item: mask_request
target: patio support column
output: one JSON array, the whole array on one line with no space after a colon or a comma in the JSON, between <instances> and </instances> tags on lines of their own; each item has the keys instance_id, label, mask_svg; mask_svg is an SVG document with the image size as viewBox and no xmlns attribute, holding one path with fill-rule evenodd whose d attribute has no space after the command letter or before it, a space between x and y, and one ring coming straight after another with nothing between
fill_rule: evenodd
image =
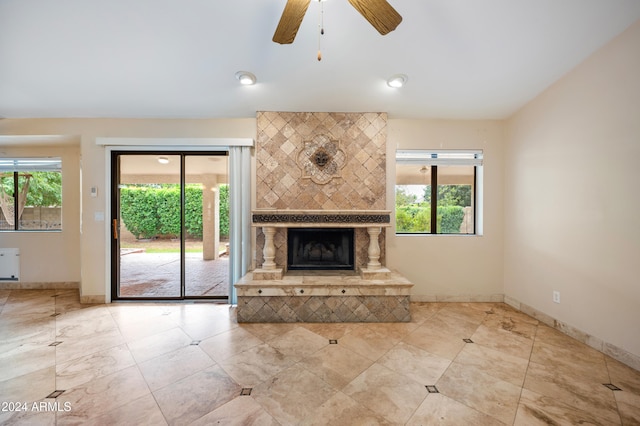
<instances>
[{"instance_id":1,"label":"patio support column","mask_svg":"<svg viewBox=\"0 0 640 426\"><path fill-rule=\"evenodd\" d=\"M203 260L214 260L218 258L219 250L219 218L217 213L219 210L219 193L216 175L207 174L202 176L202 213L203 245Z\"/></svg>"}]
</instances>

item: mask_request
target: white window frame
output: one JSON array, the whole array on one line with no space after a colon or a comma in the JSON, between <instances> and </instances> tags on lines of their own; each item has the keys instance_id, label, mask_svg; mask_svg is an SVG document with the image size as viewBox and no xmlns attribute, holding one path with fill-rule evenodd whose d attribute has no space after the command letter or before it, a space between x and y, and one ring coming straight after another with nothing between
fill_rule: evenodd
<instances>
[{"instance_id":1,"label":"white window frame","mask_svg":"<svg viewBox=\"0 0 640 426\"><path fill-rule=\"evenodd\" d=\"M473 149L440 150L436 149L407 149L407 150L396 150L396 165L413 165L417 167L428 166L475 166L475 212L474 216L475 222L473 234L424 233L398 233L397 229L395 234L399 237L408 236L483 236L483 163L484 155L483 150ZM394 187L394 195L396 190L397 183ZM394 203L394 216L395 214L395 201Z\"/></svg>"},{"instance_id":2,"label":"white window frame","mask_svg":"<svg viewBox=\"0 0 640 426\"><path fill-rule=\"evenodd\" d=\"M0 158L0 173L18 173L41 172L59 172L62 176L62 157L57 157L44 156L40 157L8 157ZM14 229L2 229L0 232L25 232L29 233L38 232L61 232L63 227L62 220L63 188L61 183L60 192L61 203L60 208L60 226L53 228L20 228L20 222L14 223ZM18 200L14 193L14 206L19 205Z\"/></svg>"}]
</instances>

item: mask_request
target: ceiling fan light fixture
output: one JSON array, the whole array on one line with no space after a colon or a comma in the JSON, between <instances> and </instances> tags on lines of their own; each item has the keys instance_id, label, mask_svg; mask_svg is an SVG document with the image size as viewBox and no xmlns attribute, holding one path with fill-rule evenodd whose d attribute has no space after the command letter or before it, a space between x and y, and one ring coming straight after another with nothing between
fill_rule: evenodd
<instances>
[{"instance_id":1,"label":"ceiling fan light fixture","mask_svg":"<svg viewBox=\"0 0 640 426\"><path fill-rule=\"evenodd\" d=\"M169 162L169 158L166 156L159 156L158 155L157 160L160 164L168 164Z\"/></svg>"},{"instance_id":2,"label":"ceiling fan light fixture","mask_svg":"<svg viewBox=\"0 0 640 426\"><path fill-rule=\"evenodd\" d=\"M396 74L392 76L387 80L387 84L389 87L396 88L400 88L404 86L408 80L408 76L405 74Z\"/></svg>"},{"instance_id":3,"label":"ceiling fan light fixture","mask_svg":"<svg viewBox=\"0 0 640 426\"><path fill-rule=\"evenodd\" d=\"M246 71L238 71L235 75L236 79L239 80L240 84L243 85L251 85L255 84L257 80L255 75L253 73Z\"/></svg>"}]
</instances>

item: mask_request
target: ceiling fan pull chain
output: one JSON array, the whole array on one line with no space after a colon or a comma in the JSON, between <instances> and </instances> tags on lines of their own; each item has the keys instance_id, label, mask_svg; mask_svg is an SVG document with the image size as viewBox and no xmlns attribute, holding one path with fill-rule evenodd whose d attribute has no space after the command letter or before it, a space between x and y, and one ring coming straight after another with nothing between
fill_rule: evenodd
<instances>
[{"instance_id":1,"label":"ceiling fan pull chain","mask_svg":"<svg viewBox=\"0 0 640 426\"><path fill-rule=\"evenodd\" d=\"M324 35L324 19L323 21L324 15L324 4L323 0L319 0L320 4L320 34L323 35Z\"/></svg>"},{"instance_id":2,"label":"ceiling fan pull chain","mask_svg":"<svg viewBox=\"0 0 640 426\"><path fill-rule=\"evenodd\" d=\"M323 5L323 1L321 0L317 0L320 4L320 11L319 28L318 43L318 47L317 60L320 61L322 60L321 45L321 38L324 33L323 15L324 15Z\"/></svg>"}]
</instances>

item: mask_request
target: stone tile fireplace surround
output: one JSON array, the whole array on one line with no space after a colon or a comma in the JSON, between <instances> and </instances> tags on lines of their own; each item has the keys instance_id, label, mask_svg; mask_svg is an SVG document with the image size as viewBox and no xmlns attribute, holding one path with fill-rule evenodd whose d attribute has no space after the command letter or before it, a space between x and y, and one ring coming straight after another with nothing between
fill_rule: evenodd
<instances>
[{"instance_id":1,"label":"stone tile fireplace surround","mask_svg":"<svg viewBox=\"0 0 640 426\"><path fill-rule=\"evenodd\" d=\"M238 322L393 322L410 320L409 296L412 285L407 279L385 267L385 231L390 225L390 212L383 210L386 206L386 113L307 113L259 112L257 116L258 132L256 147L256 208L252 217L256 233L256 269L245 276L235 285L238 297ZM354 228L354 271L287 271L287 233L289 228Z\"/></svg>"}]
</instances>

